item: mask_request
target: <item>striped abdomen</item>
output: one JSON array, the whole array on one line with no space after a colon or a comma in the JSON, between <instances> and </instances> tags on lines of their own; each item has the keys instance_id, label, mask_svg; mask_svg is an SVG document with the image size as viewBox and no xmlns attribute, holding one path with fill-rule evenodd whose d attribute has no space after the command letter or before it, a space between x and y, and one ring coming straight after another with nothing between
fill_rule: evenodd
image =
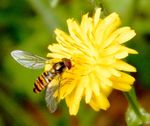
<instances>
[{"instance_id":1,"label":"striped abdomen","mask_svg":"<svg viewBox=\"0 0 150 126\"><path fill-rule=\"evenodd\" d=\"M65 68L66 68L70 69L71 67L71 61L69 59L63 58L62 61L55 63L50 71L43 72L41 75L41 76L38 77L34 84L34 86L33 90L35 93L39 93L40 92L47 87L48 84L52 81L55 76L59 74L60 75L62 74Z\"/></svg>"},{"instance_id":2,"label":"striped abdomen","mask_svg":"<svg viewBox=\"0 0 150 126\"><path fill-rule=\"evenodd\" d=\"M34 84L34 86L33 90L35 93L39 93L40 92L44 89L46 88L46 87L52 80L55 76L56 74L53 73L49 71L46 71L42 73L37 79Z\"/></svg>"}]
</instances>

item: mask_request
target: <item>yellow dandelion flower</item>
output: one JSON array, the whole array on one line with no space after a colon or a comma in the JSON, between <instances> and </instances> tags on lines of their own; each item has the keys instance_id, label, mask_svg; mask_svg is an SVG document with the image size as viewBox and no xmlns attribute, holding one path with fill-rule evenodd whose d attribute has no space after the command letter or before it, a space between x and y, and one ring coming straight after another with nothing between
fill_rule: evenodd
<instances>
[{"instance_id":1,"label":"yellow dandelion flower","mask_svg":"<svg viewBox=\"0 0 150 126\"><path fill-rule=\"evenodd\" d=\"M59 29L55 29L57 44L49 45L48 49L51 51L47 56L53 59L60 60L63 58L71 59L72 64L72 68L63 72L62 76L62 80L60 84L60 91L59 98L60 100L65 99L66 103L69 108L69 113L72 115L76 115L78 111L80 104L81 99L84 98L86 103L90 105L96 112L101 109L106 110L108 109L110 105L107 96L111 93L112 89L117 89L123 91L128 91L130 90L135 79L126 72L136 72L136 68L128 64L124 61L122 59L126 58L130 54L138 54L135 50L125 47L123 44L135 36L135 31L128 27L124 27L118 28L121 22L119 17L117 13L113 13L104 18L105 19L100 18L101 9L97 8L95 13L93 17L89 17L88 14L83 15L82 18L81 23L77 23L74 19L68 19L67 22L69 34L66 33ZM49 70L49 66L47 63L45 70ZM58 98L58 95L54 96Z\"/></svg>"}]
</instances>

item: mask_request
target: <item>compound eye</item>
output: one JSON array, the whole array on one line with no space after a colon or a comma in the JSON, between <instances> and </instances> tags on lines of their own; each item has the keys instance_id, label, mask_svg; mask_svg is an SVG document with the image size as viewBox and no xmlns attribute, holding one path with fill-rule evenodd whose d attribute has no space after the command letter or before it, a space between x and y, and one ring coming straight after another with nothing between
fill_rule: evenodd
<instances>
[{"instance_id":1,"label":"compound eye","mask_svg":"<svg viewBox=\"0 0 150 126\"><path fill-rule=\"evenodd\" d=\"M68 67L66 68L71 69L72 66L71 61L70 59L63 59L64 61L63 60L65 67Z\"/></svg>"},{"instance_id":2,"label":"compound eye","mask_svg":"<svg viewBox=\"0 0 150 126\"><path fill-rule=\"evenodd\" d=\"M71 62L67 62L66 65L67 68L70 69L71 69L71 65L72 67Z\"/></svg>"}]
</instances>

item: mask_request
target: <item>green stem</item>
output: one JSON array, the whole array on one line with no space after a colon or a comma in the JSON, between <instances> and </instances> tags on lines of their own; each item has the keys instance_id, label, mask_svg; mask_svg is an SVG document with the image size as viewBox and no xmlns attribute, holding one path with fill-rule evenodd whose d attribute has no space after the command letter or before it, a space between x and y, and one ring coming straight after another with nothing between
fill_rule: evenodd
<instances>
[{"instance_id":1,"label":"green stem","mask_svg":"<svg viewBox=\"0 0 150 126\"><path fill-rule=\"evenodd\" d=\"M134 88L132 88L129 92L125 92L124 94L128 101L130 106L131 106L137 116L137 118L138 116L140 120L141 118L141 120L144 124L144 118L140 110L140 107L137 100Z\"/></svg>"}]
</instances>

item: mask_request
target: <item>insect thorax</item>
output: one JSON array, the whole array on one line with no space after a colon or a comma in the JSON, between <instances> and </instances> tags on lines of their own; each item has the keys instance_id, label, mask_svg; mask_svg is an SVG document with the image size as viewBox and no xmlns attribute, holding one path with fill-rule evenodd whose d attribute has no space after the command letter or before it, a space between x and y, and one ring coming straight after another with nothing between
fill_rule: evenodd
<instances>
[{"instance_id":1,"label":"insect thorax","mask_svg":"<svg viewBox=\"0 0 150 126\"><path fill-rule=\"evenodd\" d=\"M57 62L59 63L55 63L53 66L51 70L52 74L54 72L56 74L60 74L64 71L65 67L64 63L62 62Z\"/></svg>"}]
</instances>

